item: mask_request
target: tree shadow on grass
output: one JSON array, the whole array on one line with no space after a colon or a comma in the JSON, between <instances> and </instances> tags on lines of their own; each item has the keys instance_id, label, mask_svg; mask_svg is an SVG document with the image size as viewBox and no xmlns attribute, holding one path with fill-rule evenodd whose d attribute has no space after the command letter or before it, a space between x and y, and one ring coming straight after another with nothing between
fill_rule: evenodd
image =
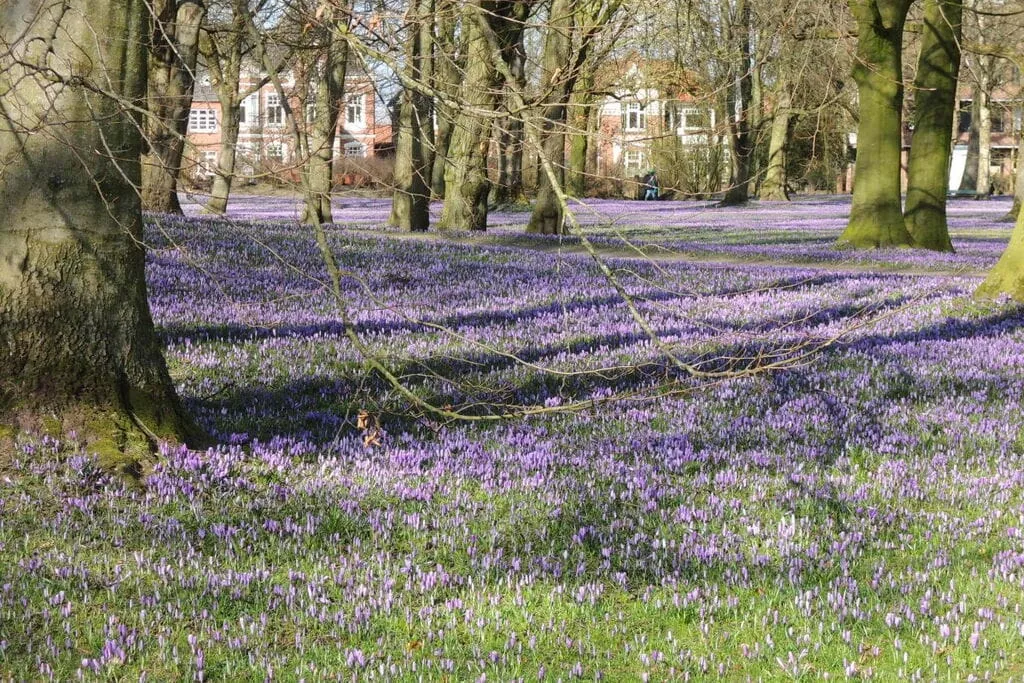
<instances>
[{"instance_id":1,"label":"tree shadow on grass","mask_svg":"<svg viewBox=\"0 0 1024 683\"><path fill-rule=\"evenodd\" d=\"M514 412L516 406L543 404L550 399L566 402L616 394L656 394L656 387L668 385L697 392L711 380L697 380L666 358L640 361L599 373L555 374L529 369L521 374L514 371L525 363L544 365L560 356L587 357L591 352L617 356L647 344L648 338L641 332L595 335L565 344L529 345L515 349L515 356L483 351L406 360L388 367L404 384L432 406L457 406L467 414L478 416ZM365 409L380 415L386 428L396 431L417 430L423 423L411 415L408 401L395 393L383 376L355 365L345 375L298 378L278 385L229 385L215 396L186 398L187 404L218 435L241 433L264 440L284 433L324 443L354 429L357 412ZM970 320L951 318L915 331L868 334L823 352L831 355L847 349L869 354L893 345L932 340L952 341L1005 334L1024 325L1024 309L1009 309L986 317ZM816 340L806 340L804 345L790 340L754 339L716 345L703 352L680 351L680 360L711 374L744 373L770 362L784 362L805 353ZM845 304L815 313L815 321L826 324L858 311ZM682 337L700 330L692 326L661 330L664 335ZM781 327L792 323L788 318L775 321ZM801 368L788 368L788 373L799 373ZM771 331L764 324L756 332ZM899 306L901 302L894 299L888 306Z\"/></svg>"}]
</instances>

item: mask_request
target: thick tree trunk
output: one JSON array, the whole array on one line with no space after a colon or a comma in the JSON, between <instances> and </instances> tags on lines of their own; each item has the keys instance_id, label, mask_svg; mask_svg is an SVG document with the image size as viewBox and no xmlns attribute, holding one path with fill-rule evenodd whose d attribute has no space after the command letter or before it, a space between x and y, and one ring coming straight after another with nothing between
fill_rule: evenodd
<instances>
[{"instance_id":1,"label":"thick tree trunk","mask_svg":"<svg viewBox=\"0 0 1024 683\"><path fill-rule=\"evenodd\" d=\"M787 151L794 115L791 106L791 95L787 83L781 83L779 90L779 95L772 121L771 135L769 145L768 157L764 180L761 187L761 198L767 200L788 201L789 197L787 185L788 181L786 168L787 156Z\"/></svg>"},{"instance_id":2,"label":"thick tree trunk","mask_svg":"<svg viewBox=\"0 0 1024 683\"><path fill-rule=\"evenodd\" d=\"M221 107L221 142L217 157L217 163L214 172L213 184L210 198L205 206L205 210L211 213L222 215L226 212L235 173L236 159L236 148L240 125L240 112L236 90L234 95L229 97L219 96Z\"/></svg>"},{"instance_id":3,"label":"thick tree trunk","mask_svg":"<svg viewBox=\"0 0 1024 683\"><path fill-rule=\"evenodd\" d=\"M429 217L432 122L431 101L424 95L405 87L402 92L398 110L395 170L395 189L392 202L391 224L408 231L426 231L429 226ZM433 21L433 3L428 0L412 0L408 12L413 21L406 54L406 66L410 78L423 83L432 81Z\"/></svg>"},{"instance_id":4,"label":"thick tree trunk","mask_svg":"<svg viewBox=\"0 0 1024 683\"><path fill-rule=\"evenodd\" d=\"M457 21L451 14L452 9L452 0L439 0L435 4L435 16L438 32L435 41L436 49L434 66L432 70L435 88L453 97L458 93L464 59L460 59L455 37ZM450 105L436 97L433 105L436 121L430 183L431 193L434 198L443 199L445 195L445 175L447 168L446 161L456 113Z\"/></svg>"},{"instance_id":5,"label":"thick tree trunk","mask_svg":"<svg viewBox=\"0 0 1024 683\"><path fill-rule=\"evenodd\" d=\"M983 298L992 298L1005 294L1020 302L1024 302L1024 212L1020 212L1008 246L997 263L989 273L986 279L976 292L976 296Z\"/></svg>"},{"instance_id":6,"label":"thick tree trunk","mask_svg":"<svg viewBox=\"0 0 1024 683\"><path fill-rule=\"evenodd\" d=\"M62 9L40 0L14 0L0 10L0 40L14 48L0 57L0 156L6 162L0 178L0 356L0 425L45 428L52 431L75 429L110 468L135 463L150 450L154 438L191 438L198 434L183 412L164 363L147 304L141 215L139 195L141 138L138 123L118 98L141 107L145 102L146 9L143 0L72 0ZM31 65L49 51L49 65L70 84L56 88L50 72L36 72ZM47 425L44 416L57 415L60 425ZM43 134L37 134L39 121L45 121ZM107 90L103 95L89 85Z\"/></svg>"},{"instance_id":7,"label":"thick tree trunk","mask_svg":"<svg viewBox=\"0 0 1024 683\"><path fill-rule=\"evenodd\" d=\"M567 194L574 197L584 197L587 193L587 166L590 143L590 138L593 133L593 125L596 121L593 90L594 86L594 76L592 70L588 69L581 73L578 85L570 103L569 114L569 155L566 186Z\"/></svg>"},{"instance_id":8,"label":"thick tree trunk","mask_svg":"<svg viewBox=\"0 0 1024 683\"><path fill-rule=\"evenodd\" d=\"M1015 222L1020 214L1021 205L1024 203L1024 158L1022 158L1022 137L1018 135L1015 178L1014 183L1014 194L1012 206L1008 213L1000 219L1000 222Z\"/></svg>"},{"instance_id":9,"label":"thick tree trunk","mask_svg":"<svg viewBox=\"0 0 1024 683\"><path fill-rule=\"evenodd\" d=\"M491 120L486 114L496 110L500 80L495 59L510 59L524 29L531 3L488 0L480 0L467 7L466 21L469 30L466 67L461 99L468 105L458 115L449 146L445 179L446 188L445 200L438 226L440 230L486 230L490 182L487 171L487 160L490 143ZM491 35L498 44L491 45Z\"/></svg>"},{"instance_id":10,"label":"thick tree trunk","mask_svg":"<svg viewBox=\"0 0 1024 683\"><path fill-rule=\"evenodd\" d=\"M571 59L572 41L575 25L575 0L552 0L542 61L543 77L543 92L548 93L550 101L546 103L543 113L542 147L541 151L549 165L550 173L546 169L541 169L537 199L526 232L545 234L562 234L564 230L564 213L559 193L564 183L565 149L564 133L569 97L575 86L575 74L570 64Z\"/></svg>"},{"instance_id":11,"label":"thick tree trunk","mask_svg":"<svg viewBox=\"0 0 1024 683\"><path fill-rule=\"evenodd\" d=\"M956 89L960 58L962 4L956 0L925 0L922 43L914 85L915 101L914 127L908 164L908 187L904 213L906 227L916 246L937 251L953 251L946 218L946 201L951 150L951 134L956 106Z\"/></svg>"},{"instance_id":12,"label":"thick tree trunk","mask_svg":"<svg viewBox=\"0 0 1024 683\"><path fill-rule=\"evenodd\" d=\"M142 157L142 202L144 210L166 213L182 214L177 195L177 181L180 171L193 93L194 75L198 54L199 34L205 11L203 3L192 0L155 0L152 5L152 18L148 76L147 117L145 127L148 150Z\"/></svg>"},{"instance_id":13,"label":"thick tree trunk","mask_svg":"<svg viewBox=\"0 0 1024 683\"><path fill-rule=\"evenodd\" d=\"M849 223L840 238L840 242L861 248L872 248L911 245L911 239L904 223L901 202L901 164L903 91L901 54L903 30L909 5L905 0L849 0L858 27L857 58L853 71L858 88L860 115L857 136L857 150L853 198Z\"/></svg>"},{"instance_id":14,"label":"thick tree trunk","mask_svg":"<svg viewBox=\"0 0 1024 683\"><path fill-rule=\"evenodd\" d=\"M745 204L749 199L754 146L751 131L752 76L750 42L750 7L747 0L739 0L739 5L736 9L738 20L735 25L730 25L728 33L730 43L735 43L733 74L726 92L726 111L729 133L731 169L729 186L720 204L725 207Z\"/></svg>"}]
</instances>

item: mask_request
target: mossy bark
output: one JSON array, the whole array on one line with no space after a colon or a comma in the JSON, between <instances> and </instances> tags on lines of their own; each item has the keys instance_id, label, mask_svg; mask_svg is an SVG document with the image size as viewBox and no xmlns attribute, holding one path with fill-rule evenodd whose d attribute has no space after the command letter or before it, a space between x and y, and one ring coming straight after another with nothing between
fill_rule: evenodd
<instances>
[{"instance_id":1,"label":"mossy bark","mask_svg":"<svg viewBox=\"0 0 1024 683\"><path fill-rule=\"evenodd\" d=\"M908 163L908 186L904 212L905 224L915 246L936 251L953 252L946 216L946 204L953 121L956 105L956 89L960 59L962 4L955 0L925 0L922 42L914 84L915 108L913 133Z\"/></svg>"},{"instance_id":2,"label":"mossy bark","mask_svg":"<svg viewBox=\"0 0 1024 683\"><path fill-rule=\"evenodd\" d=\"M315 53L315 62L312 68L314 75L311 90L314 113L305 142L306 148L302 171L307 189L302 222L308 224L332 223L331 193L333 188L333 175L336 137L341 103L344 99L344 89L349 52L344 33L329 11L322 16L320 49Z\"/></svg>"},{"instance_id":3,"label":"mossy bark","mask_svg":"<svg viewBox=\"0 0 1024 683\"><path fill-rule=\"evenodd\" d=\"M140 121L126 112L145 104L147 12L143 0L73 0L62 9L36 0L17 0L0 12L0 37L14 48L0 59L0 157L7 161L0 179L0 207L5 219L0 225L0 423L49 427L51 432L74 428L82 440L101 445L110 467L132 462L158 438L197 439L201 436L181 408L161 353L147 302L140 197ZM81 79L56 88L49 72L37 72L30 66L46 55L61 77Z\"/></svg>"},{"instance_id":4,"label":"mossy bark","mask_svg":"<svg viewBox=\"0 0 1024 683\"><path fill-rule=\"evenodd\" d=\"M240 127L240 107L237 89L233 94L227 93L218 96L221 104L221 144L218 151L211 195L204 208L208 212L221 215L226 213L235 174L236 160L236 148Z\"/></svg>"},{"instance_id":5,"label":"mossy bark","mask_svg":"<svg viewBox=\"0 0 1024 683\"><path fill-rule=\"evenodd\" d=\"M177 195L177 182L180 172L192 99L200 29L205 13L204 4L190 0L153 0L150 38L147 111L145 130L148 149L142 158L142 209L156 212L182 214Z\"/></svg>"},{"instance_id":6,"label":"mossy bark","mask_svg":"<svg viewBox=\"0 0 1024 683\"><path fill-rule=\"evenodd\" d=\"M574 0L552 0L542 60L543 78L543 92L547 92L549 100L543 108L542 151L551 172L541 170L537 199L527 227L527 232L545 234L562 234L564 230L564 218L562 204L558 194L564 184L565 148L564 134L568 100L575 84L575 74L570 65L573 35L575 26Z\"/></svg>"},{"instance_id":7,"label":"mossy bark","mask_svg":"<svg viewBox=\"0 0 1024 683\"><path fill-rule=\"evenodd\" d=\"M1009 243L998 262L989 273L986 279L976 292L976 296L980 298L991 298L1005 294L1020 302L1024 302L1024 212L1019 212L1016 223Z\"/></svg>"},{"instance_id":8,"label":"mossy bark","mask_svg":"<svg viewBox=\"0 0 1024 683\"><path fill-rule=\"evenodd\" d=\"M433 133L431 103L427 96L408 88L403 88L398 108L396 152L392 209L389 223L404 230L422 232L429 228L430 177L432 137ZM415 19L408 37L405 67L410 78L421 83L428 83L432 81L433 47L433 3L429 0L412 0L407 14Z\"/></svg>"},{"instance_id":9,"label":"mossy bark","mask_svg":"<svg viewBox=\"0 0 1024 683\"><path fill-rule=\"evenodd\" d=\"M590 149L590 139L593 134L597 118L594 103L594 71L586 68L581 74L576 90L571 99L569 110L569 154L566 185L567 194L574 197L585 197L587 192L587 166Z\"/></svg>"},{"instance_id":10,"label":"mossy bark","mask_svg":"<svg viewBox=\"0 0 1024 683\"><path fill-rule=\"evenodd\" d=\"M521 37L532 3L524 0L478 0L467 5L463 29L468 28L467 60L461 97L466 106L458 113L447 154L445 180L445 200L438 226L439 230L487 230L488 196L492 185L486 170L492 124L491 113L495 112L501 81L495 61L499 59L509 60Z\"/></svg>"},{"instance_id":11,"label":"mossy bark","mask_svg":"<svg viewBox=\"0 0 1024 683\"><path fill-rule=\"evenodd\" d=\"M784 82L779 85L777 102L773 116L766 171L760 193L761 199L779 201L789 201L787 170L786 171L787 151L793 122L795 118L791 105L792 100L788 85Z\"/></svg>"},{"instance_id":12,"label":"mossy bark","mask_svg":"<svg viewBox=\"0 0 1024 683\"><path fill-rule=\"evenodd\" d=\"M475 20L469 19L468 57L464 85L461 97L468 105L465 111L457 113L446 156L444 205L438 224L439 230L485 230L487 223L487 197L490 187L486 166L491 124L486 112L493 111L496 97L497 80L486 38Z\"/></svg>"},{"instance_id":13,"label":"mossy bark","mask_svg":"<svg viewBox=\"0 0 1024 683\"><path fill-rule=\"evenodd\" d=\"M850 7L857 21L858 33L856 60L853 75L858 87L860 117L857 134L857 150L853 196L849 223L840 238L840 243L860 248L873 248L911 245L912 240L905 227L901 204L901 161L903 86L902 81L902 44L903 30L910 3L906 0L850 0Z\"/></svg>"}]
</instances>

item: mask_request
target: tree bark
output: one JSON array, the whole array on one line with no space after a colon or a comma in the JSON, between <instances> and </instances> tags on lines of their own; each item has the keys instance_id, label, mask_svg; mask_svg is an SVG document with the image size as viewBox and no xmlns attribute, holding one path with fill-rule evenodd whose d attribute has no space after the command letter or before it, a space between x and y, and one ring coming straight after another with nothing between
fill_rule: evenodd
<instances>
[{"instance_id":1,"label":"tree bark","mask_svg":"<svg viewBox=\"0 0 1024 683\"><path fill-rule=\"evenodd\" d=\"M157 438L199 438L198 432L183 412L163 359L147 303L140 198L141 122L128 112L145 104L147 17L144 0L71 0L62 6L35 0L13 0L0 9L0 41L13 48L0 57L0 158L6 160L0 183L0 307L0 424L57 431L75 429L108 467L130 467L149 452ZM57 415L59 425L48 424L44 415Z\"/></svg>"},{"instance_id":2,"label":"tree bark","mask_svg":"<svg viewBox=\"0 0 1024 683\"><path fill-rule=\"evenodd\" d=\"M729 185L720 206L733 206L745 204L749 199L754 144L751 134L751 109L753 81L753 70L751 66L750 27L750 8L748 0L740 0L735 10L737 19L728 21L727 41L735 46L731 57L730 81L727 87L725 112L729 130L731 172ZM730 0L723 0L723 6L728 8Z\"/></svg>"},{"instance_id":3,"label":"tree bark","mask_svg":"<svg viewBox=\"0 0 1024 683\"><path fill-rule=\"evenodd\" d=\"M464 65L464 55L460 53L455 36L457 21L456 17L451 15L453 4L450 0L441 0L435 4L435 14L438 31L435 41L435 62L432 72L435 89L454 97L458 95L461 69ZM456 117L456 113L451 106L440 98L435 98L433 105L436 121L430 183L431 193L434 198L443 199L445 195L445 174L447 170L446 160Z\"/></svg>"},{"instance_id":4,"label":"tree bark","mask_svg":"<svg viewBox=\"0 0 1024 683\"><path fill-rule=\"evenodd\" d=\"M761 187L761 198L766 200L789 201L787 171L786 167L787 152L794 116L792 109L792 97L787 83L782 82L778 90L778 99L773 116L767 163L764 180Z\"/></svg>"},{"instance_id":5,"label":"tree bark","mask_svg":"<svg viewBox=\"0 0 1024 683\"><path fill-rule=\"evenodd\" d=\"M956 89L960 59L962 4L956 0L925 0L922 42L914 84L915 96L914 128L908 164L908 187L904 212L905 224L915 246L937 251L953 251L946 218L946 202L951 151L951 134L956 106Z\"/></svg>"},{"instance_id":6,"label":"tree bark","mask_svg":"<svg viewBox=\"0 0 1024 683\"><path fill-rule=\"evenodd\" d=\"M978 289L975 294L978 298L993 298L1005 294L1017 301L1024 302L1024 212L1020 212L1017 217L1015 227L1008 245L997 264L992 268L983 284Z\"/></svg>"},{"instance_id":7,"label":"tree bark","mask_svg":"<svg viewBox=\"0 0 1024 683\"><path fill-rule=\"evenodd\" d=\"M198 54L200 28L205 15L205 7L197 0L155 0L152 4L152 23L148 75L147 115L145 129L148 149L142 158L142 204L144 210L165 213L181 214L182 210L177 195L177 182L180 172L193 93L194 77Z\"/></svg>"},{"instance_id":8,"label":"tree bark","mask_svg":"<svg viewBox=\"0 0 1024 683\"><path fill-rule=\"evenodd\" d=\"M486 230L490 181L486 170L492 120L490 113L495 112L500 82L494 59L509 59L508 51L517 44L525 25L524 21L531 8L531 2L504 0L478 0L467 7L466 23L469 31L465 80L461 98L467 106L458 114L449 147L445 179L446 189L445 200L438 226L440 230ZM489 34L495 37L497 44L492 47Z\"/></svg>"},{"instance_id":9,"label":"tree bark","mask_svg":"<svg viewBox=\"0 0 1024 683\"><path fill-rule=\"evenodd\" d=\"M569 154L566 190L569 195L575 197L584 197L587 193L587 169L591 136L594 132L593 125L596 121L593 93L593 73L588 71L582 74L577 89L572 98L569 111Z\"/></svg>"},{"instance_id":10,"label":"tree bark","mask_svg":"<svg viewBox=\"0 0 1024 683\"><path fill-rule=\"evenodd\" d=\"M334 149L341 107L343 101L348 58L348 44L343 33L332 17L324 17L322 57L318 56L314 71L317 75L313 90L314 94L314 115L306 140L305 156L302 171L305 176L308 189L302 222L308 224L332 223L333 219L331 204L331 193L333 186Z\"/></svg>"},{"instance_id":11,"label":"tree bark","mask_svg":"<svg viewBox=\"0 0 1024 683\"><path fill-rule=\"evenodd\" d=\"M409 88L403 88L398 110L394 189L390 223L404 230L413 231L426 231L429 227L430 177L431 168L432 124L431 102L426 96ZM405 67L410 78L421 83L430 83L432 79L433 51L433 3L428 0L411 0L408 15L412 21L408 38Z\"/></svg>"},{"instance_id":12,"label":"tree bark","mask_svg":"<svg viewBox=\"0 0 1024 683\"><path fill-rule=\"evenodd\" d=\"M911 245L911 238L905 227L901 204L901 165L903 92L901 55L903 30L909 6L907 0L850 0L850 7L856 19L858 29L857 52L853 75L858 87L860 110L853 198L849 223L840 238L840 242L859 248L872 248Z\"/></svg>"},{"instance_id":13,"label":"tree bark","mask_svg":"<svg viewBox=\"0 0 1024 683\"><path fill-rule=\"evenodd\" d=\"M206 211L216 214L222 214L226 212L234 177L236 161L236 146L241 124L240 109L244 96L240 91L241 65L247 50L245 42L246 31L245 14L248 10L247 0L232 0L230 20L225 26L207 26L201 37L200 47L211 75L211 81L216 91L221 110L221 139L210 198L205 206Z\"/></svg>"},{"instance_id":14,"label":"tree bark","mask_svg":"<svg viewBox=\"0 0 1024 683\"><path fill-rule=\"evenodd\" d=\"M548 93L549 101L544 105L541 139L541 152L549 163L554 179L542 170L539 180L539 190L533 211L526 232L545 234L562 234L564 230L564 215L558 191L564 184L565 148L564 131L569 97L574 88L576 75L571 63L572 38L575 26L575 0L553 0L550 11L542 59L543 83L542 91Z\"/></svg>"},{"instance_id":15,"label":"tree bark","mask_svg":"<svg viewBox=\"0 0 1024 683\"><path fill-rule=\"evenodd\" d=\"M1014 185L1014 193L1012 206L1008 213L1000 219L1000 222L1016 222L1019 215L1022 203L1024 203L1024 158L1022 158L1022 141L1024 137L1018 135L1017 143L1016 166Z\"/></svg>"}]
</instances>

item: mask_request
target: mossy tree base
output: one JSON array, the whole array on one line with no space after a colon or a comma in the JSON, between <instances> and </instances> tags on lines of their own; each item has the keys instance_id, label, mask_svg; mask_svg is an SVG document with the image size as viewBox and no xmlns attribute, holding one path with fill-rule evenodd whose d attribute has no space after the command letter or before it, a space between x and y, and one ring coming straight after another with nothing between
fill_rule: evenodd
<instances>
[{"instance_id":1,"label":"mossy tree base","mask_svg":"<svg viewBox=\"0 0 1024 683\"><path fill-rule=\"evenodd\" d=\"M1024 212L1018 214L1016 225L1010 241L1006 249L997 263L992 269L984 282L974 294L979 298L993 298L1006 294L1017 301L1024 302Z\"/></svg>"}]
</instances>

